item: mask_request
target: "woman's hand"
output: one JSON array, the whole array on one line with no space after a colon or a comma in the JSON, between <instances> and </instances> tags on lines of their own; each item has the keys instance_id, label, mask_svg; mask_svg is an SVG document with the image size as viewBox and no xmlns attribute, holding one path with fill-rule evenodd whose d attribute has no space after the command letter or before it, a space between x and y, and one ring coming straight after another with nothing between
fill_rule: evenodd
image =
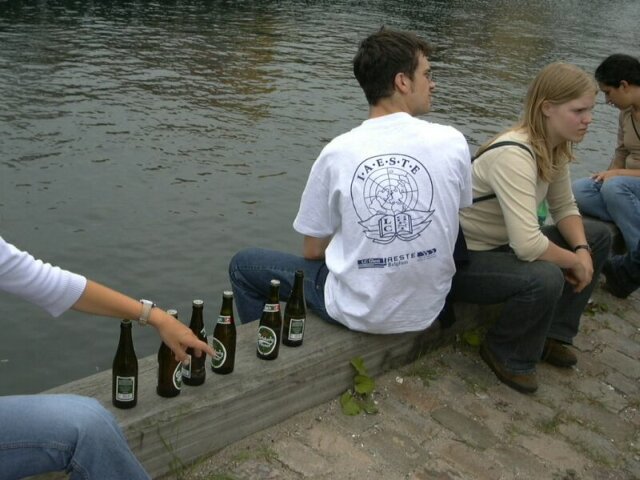
<instances>
[{"instance_id":1,"label":"woman's hand","mask_svg":"<svg viewBox=\"0 0 640 480\"><path fill-rule=\"evenodd\" d=\"M604 182L609 179L618 176L625 175L625 169L613 169L609 170L603 171L596 173L591 176L592 179L598 182Z\"/></svg>"},{"instance_id":2,"label":"woman's hand","mask_svg":"<svg viewBox=\"0 0 640 480\"><path fill-rule=\"evenodd\" d=\"M590 253L587 250L581 249L575 254L577 260L575 264L565 271L565 280L574 287L574 292L578 293L591 283L593 276L593 266Z\"/></svg>"},{"instance_id":3,"label":"woman's hand","mask_svg":"<svg viewBox=\"0 0 640 480\"><path fill-rule=\"evenodd\" d=\"M215 351L206 343L199 340L197 336L185 325L164 311L158 308L153 308L149 320L149 324L155 327L166 345L172 350L177 360L184 363L188 362L189 357L186 352L187 347L193 347L197 358L206 353L213 357Z\"/></svg>"}]
</instances>

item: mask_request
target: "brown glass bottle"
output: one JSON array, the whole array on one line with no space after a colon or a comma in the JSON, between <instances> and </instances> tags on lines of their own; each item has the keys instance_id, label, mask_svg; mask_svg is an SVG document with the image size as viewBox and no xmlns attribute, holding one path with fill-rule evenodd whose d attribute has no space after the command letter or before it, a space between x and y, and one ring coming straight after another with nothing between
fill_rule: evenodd
<instances>
[{"instance_id":1,"label":"brown glass bottle","mask_svg":"<svg viewBox=\"0 0 640 480\"><path fill-rule=\"evenodd\" d=\"M257 352L257 357L266 360L272 360L277 358L279 351L279 347L282 328L282 320L279 299L279 292L280 280L273 279L270 283L270 291L269 298L265 304L261 318L258 331Z\"/></svg>"},{"instance_id":2,"label":"brown glass bottle","mask_svg":"<svg viewBox=\"0 0 640 480\"><path fill-rule=\"evenodd\" d=\"M182 364L174 358L175 356L169 347L162 341L158 353L158 375L156 392L159 396L166 397L174 397L180 394L182 383ZM166 312L178 320L178 315L177 310L170 309Z\"/></svg>"},{"instance_id":3,"label":"brown glass bottle","mask_svg":"<svg viewBox=\"0 0 640 480\"><path fill-rule=\"evenodd\" d=\"M206 370L205 366L206 360L206 352L201 352L201 357L196 357L193 348L189 347L186 352L190 357L190 361L188 365L183 364L182 369L182 379L184 384L191 386L197 386L204 383L206 375ZM192 312L190 328L197 337L206 344L207 340L203 317L203 310L204 302L201 300L193 300L192 305Z\"/></svg>"},{"instance_id":4,"label":"brown glass bottle","mask_svg":"<svg viewBox=\"0 0 640 480\"><path fill-rule=\"evenodd\" d=\"M282 343L287 346L294 347L302 346L306 319L306 307L304 295L304 272L298 269L295 273L293 288L284 310L284 318L282 338Z\"/></svg>"},{"instance_id":5,"label":"brown glass bottle","mask_svg":"<svg viewBox=\"0 0 640 480\"><path fill-rule=\"evenodd\" d=\"M137 404L138 378L138 364L133 345L132 336L132 326L131 321L126 319L121 321L120 330L120 336L117 350L112 367L112 402L115 407L123 409L132 408Z\"/></svg>"},{"instance_id":6,"label":"brown glass bottle","mask_svg":"<svg viewBox=\"0 0 640 480\"><path fill-rule=\"evenodd\" d=\"M223 291L223 300L219 316L213 332L212 344L215 354L211 361L211 367L212 371L218 374L228 374L232 372L234 368L236 345L236 328L233 313L233 292L229 291Z\"/></svg>"}]
</instances>

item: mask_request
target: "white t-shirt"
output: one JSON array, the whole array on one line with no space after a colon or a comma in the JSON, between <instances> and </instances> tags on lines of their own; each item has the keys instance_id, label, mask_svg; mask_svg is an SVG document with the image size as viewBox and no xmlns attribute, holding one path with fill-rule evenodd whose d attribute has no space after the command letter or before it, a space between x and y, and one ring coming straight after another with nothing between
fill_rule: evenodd
<instances>
[{"instance_id":1,"label":"white t-shirt","mask_svg":"<svg viewBox=\"0 0 640 480\"><path fill-rule=\"evenodd\" d=\"M0 237L0 290L14 294L41 307L54 316L58 316L75 304L83 292L86 286L86 278L76 274L37 260L27 252L21 251Z\"/></svg>"},{"instance_id":2,"label":"white t-shirt","mask_svg":"<svg viewBox=\"0 0 640 480\"><path fill-rule=\"evenodd\" d=\"M459 227L458 210L471 204L472 197L469 149L463 135L453 128L423 121L403 112L372 119L336 138L325 147L311 169L294 226L300 234L320 238L332 237L324 255L329 272L325 286L325 305L330 316L351 329L373 333L393 333L422 330L431 324L443 307L455 269L452 255Z\"/></svg>"}]
</instances>

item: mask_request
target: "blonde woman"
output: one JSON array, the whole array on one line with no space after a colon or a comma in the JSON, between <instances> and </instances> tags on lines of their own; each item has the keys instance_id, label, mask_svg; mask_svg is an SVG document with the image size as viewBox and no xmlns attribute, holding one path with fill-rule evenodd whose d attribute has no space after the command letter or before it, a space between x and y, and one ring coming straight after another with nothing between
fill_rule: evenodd
<instances>
[{"instance_id":1,"label":"blonde woman","mask_svg":"<svg viewBox=\"0 0 640 480\"><path fill-rule=\"evenodd\" d=\"M562 63L553 63L541 70L530 85L525 101L523 118L518 124L481 147L472 168L474 205L461 211L461 225L469 249L467 262L460 266L453 280L451 296L452 300L486 304L505 303L498 321L490 327L480 350L481 356L502 382L521 392L531 393L537 390L536 363L542 359L558 367L571 368L578 360L569 347L578 331L580 319L612 242L607 228L596 222L583 223L571 191L569 164L573 159L572 144L582 141L591 122L597 87L592 77L578 67ZM555 225L540 227L537 216L537 206L546 199Z\"/></svg>"}]
</instances>

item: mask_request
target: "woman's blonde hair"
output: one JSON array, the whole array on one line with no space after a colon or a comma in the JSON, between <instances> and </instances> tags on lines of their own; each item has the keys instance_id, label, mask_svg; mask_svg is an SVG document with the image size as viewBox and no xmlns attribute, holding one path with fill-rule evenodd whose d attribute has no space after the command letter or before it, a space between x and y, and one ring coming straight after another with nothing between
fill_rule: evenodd
<instances>
[{"instance_id":1,"label":"woman's blonde hair","mask_svg":"<svg viewBox=\"0 0 640 480\"><path fill-rule=\"evenodd\" d=\"M567 141L550 150L547 140L549 136L543 110L543 102L559 105L579 98L590 93L596 94L598 90L594 77L575 65L559 62L547 65L539 72L529 86L524 105L524 112L521 121L511 129L525 132L528 136L536 158L539 178L547 182L551 181L556 171L574 158L572 151L572 143ZM479 148L481 153L493 140Z\"/></svg>"}]
</instances>

